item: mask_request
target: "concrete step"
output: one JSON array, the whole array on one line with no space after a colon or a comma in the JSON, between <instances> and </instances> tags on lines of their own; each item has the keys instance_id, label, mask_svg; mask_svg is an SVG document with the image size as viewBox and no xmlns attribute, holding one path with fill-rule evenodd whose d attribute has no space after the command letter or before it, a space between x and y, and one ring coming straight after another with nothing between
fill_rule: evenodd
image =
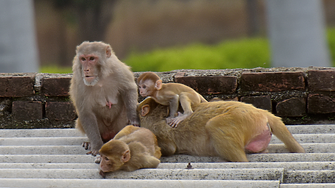
<instances>
[{"instance_id":1,"label":"concrete step","mask_svg":"<svg viewBox=\"0 0 335 188\"><path fill-rule=\"evenodd\" d=\"M130 172L121 171L107 174L107 179L172 179L177 180L181 179L186 180L256 180L278 180L282 181L283 177L284 169L282 168L265 168L267 169L259 168L244 168L239 169L189 169L142 169ZM0 178L42 178L65 179L103 179L99 174L99 169L27 169L1 169L0 174Z\"/></svg>"},{"instance_id":2,"label":"concrete step","mask_svg":"<svg viewBox=\"0 0 335 188\"><path fill-rule=\"evenodd\" d=\"M1 138L8 137L83 137L83 134L82 134L77 130L73 128L58 129L54 129L50 128L52 129L1 129L0 132L0 136ZM335 124L333 125L287 125L288 130L293 134L325 134L331 134L335 133Z\"/></svg>"},{"instance_id":3,"label":"concrete step","mask_svg":"<svg viewBox=\"0 0 335 188\"><path fill-rule=\"evenodd\" d=\"M268 188L278 188L280 182L271 180L257 180L253 181L247 180L135 180L127 179L129 180L119 179L105 179L101 180L87 179L41 179L33 178L35 179L9 178L0 179L0 185L3 187L32 187L36 188L41 187L72 187L86 188L97 187L110 187L135 188L133 187L140 188L156 187L163 188L204 188L208 187L213 188L220 188L224 187L235 188L247 187Z\"/></svg>"},{"instance_id":4,"label":"concrete step","mask_svg":"<svg viewBox=\"0 0 335 188\"><path fill-rule=\"evenodd\" d=\"M11 154L16 155L16 154L20 155L25 154L29 155L32 154L39 154L44 155L42 154L55 155L60 154L69 155L82 154L86 154L87 152L83 147L78 144L77 146L69 145L53 145L45 146L47 145L39 146L0 146L0 153L3 154ZM302 146L308 153L330 153L335 151L335 143L303 143ZM284 144L270 144L268 148L268 153L287 153L290 152L286 149Z\"/></svg>"},{"instance_id":5,"label":"concrete step","mask_svg":"<svg viewBox=\"0 0 335 188\"><path fill-rule=\"evenodd\" d=\"M287 126L297 140L305 149L307 153L289 153L285 148L284 144L274 136L269 147L269 153L255 154L248 154L249 163L239 163L227 162L218 157L204 157L184 155L177 155L161 158L161 163L156 169L143 169L132 172L116 172L107 174L107 179L102 179L98 172L98 165L94 163L95 157L86 154L85 150L81 147L81 143L89 140L75 129L32 129L26 130L6 129L0 130L0 187L100 187L104 186L123 187L229 187L283 187L287 188L298 187L330 187L335 186L335 125L293 125ZM192 164L192 169L186 169L188 162Z\"/></svg>"},{"instance_id":6,"label":"concrete step","mask_svg":"<svg viewBox=\"0 0 335 188\"><path fill-rule=\"evenodd\" d=\"M318 133L320 134L293 134L293 137L300 143L335 143L334 134L322 134ZM270 144L283 143L277 137L273 135L272 139L271 140Z\"/></svg>"},{"instance_id":7,"label":"concrete step","mask_svg":"<svg viewBox=\"0 0 335 188\"><path fill-rule=\"evenodd\" d=\"M192 169L224 169L235 168L233 169L240 168L282 168L294 170L335 170L335 161L329 161L327 162L312 162L314 163L308 162L237 162L233 163L229 162L203 163L191 163ZM4 168L8 169L12 168L21 169L40 169L38 168L47 169L97 169L99 164L89 163L0 163L0 169ZM186 169L188 163L160 163L157 169Z\"/></svg>"},{"instance_id":8,"label":"concrete step","mask_svg":"<svg viewBox=\"0 0 335 188\"><path fill-rule=\"evenodd\" d=\"M267 153L269 154L251 154L247 155L248 160L252 162L305 162L310 161L308 162L321 161L334 161L335 157L335 153L281 153L271 154ZM163 157L160 159L162 163L185 163L192 162L190 163L199 162L223 162L223 160L219 157L203 157L199 156L181 155L175 155L167 157Z\"/></svg>"},{"instance_id":9,"label":"concrete step","mask_svg":"<svg viewBox=\"0 0 335 188\"><path fill-rule=\"evenodd\" d=\"M41 145L39 146L46 145L79 145L84 142L88 141L88 138L83 136L81 137L71 137L67 136L69 137L6 137L0 138L0 146L32 146ZM293 134L294 138L300 143L335 143L334 134ZM277 144L282 143L277 137L273 136L271 140L270 144Z\"/></svg>"},{"instance_id":10,"label":"concrete step","mask_svg":"<svg viewBox=\"0 0 335 188\"><path fill-rule=\"evenodd\" d=\"M47 146L54 145L79 145L84 142L88 141L88 137L17 137L11 138L13 137L7 138L9 137L5 138L0 138L0 146L35 146L40 145L38 146L49 145Z\"/></svg>"},{"instance_id":11,"label":"concrete step","mask_svg":"<svg viewBox=\"0 0 335 188\"><path fill-rule=\"evenodd\" d=\"M82 154L84 155L63 155L59 154L61 155L0 155L0 163L91 163L95 161L95 157L88 155Z\"/></svg>"},{"instance_id":12,"label":"concrete step","mask_svg":"<svg viewBox=\"0 0 335 188\"><path fill-rule=\"evenodd\" d=\"M73 128L66 128L64 129L1 129L0 132L0 137L4 138L5 137L83 137L84 135L82 134L77 130Z\"/></svg>"}]
</instances>

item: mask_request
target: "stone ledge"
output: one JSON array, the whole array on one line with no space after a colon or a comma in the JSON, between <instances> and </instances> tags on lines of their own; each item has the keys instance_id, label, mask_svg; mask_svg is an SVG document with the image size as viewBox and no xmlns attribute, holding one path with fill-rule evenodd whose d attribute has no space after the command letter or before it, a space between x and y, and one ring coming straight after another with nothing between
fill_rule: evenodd
<instances>
[{"instance_id":1,"label":"stone ledge","mask_svg":"<svg viewBox=\"0 0 335 188\"><path fill-rule=\"evenodd\" d=\"M329 123L335 122L335 68L321 67L298 68L266 68L244 69L200 70L179 70L157 73L165 83L172 82L182 83L191 87L200 93L207 99L236 100L252 104L260 108L265 109L283 118L284 122L289 124L320 123L324 122ZM0 76L0 128L8 127L15 128L59 127L66 126L73 127L76 116L74 109L69 99L68 93L72 74L17 73L2 73ZM143 72L134 72L135 79ZM143 98L139 98L139 103L142 99Z\"/></svg>"}]
</instances>

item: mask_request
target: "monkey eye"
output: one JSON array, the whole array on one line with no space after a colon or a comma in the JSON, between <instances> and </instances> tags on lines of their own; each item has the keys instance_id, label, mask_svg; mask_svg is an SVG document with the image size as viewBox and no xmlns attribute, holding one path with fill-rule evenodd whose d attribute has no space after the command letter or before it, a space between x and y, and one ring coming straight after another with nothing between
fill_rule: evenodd
<instances>
[{"instance_id":1,"label":"monkey eye","mask_svg":"<svg viewBox=\"0 0 335 188\"><path fill-rule=\"evenodd\" d=\"M109 160L106 156L105 159L106 161L110 161Z\"/></svg>"},{"instance_id":2,"label":"monkey eye","mask_svg":"<svg viewBox=\"0 0 335 188\"><path fill-rule=\"evenodd\" d=\"M147 87L145 85L141 88L145 89Z\"/></svg>"},{"instance_id":3,"label":"monkey eye","mask_svg":"<svg viewBox=\"0 0 335 188\"><path fill-rule=\"evenodd\" d=\"M89 57L91 58L88 60L92 61L96 58L92 57Z\"/></svg>"},{"instance_id":4,"label":"monkey eye","mask_svg":"<svg viewBox=\"0 0 335 188\"><path fill-rule=\"evenodd\" d=\"M83 57L80 59L83 61L87 60Z\"/></svg>"}]
</instances>

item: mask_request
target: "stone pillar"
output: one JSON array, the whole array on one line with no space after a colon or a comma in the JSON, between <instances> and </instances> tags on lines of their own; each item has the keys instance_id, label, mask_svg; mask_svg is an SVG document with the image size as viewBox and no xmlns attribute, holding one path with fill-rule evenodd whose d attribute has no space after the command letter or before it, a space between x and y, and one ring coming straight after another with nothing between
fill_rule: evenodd
<instances>
[{"instance_id":1,"label":"stone pillar","mask_svg":"<svg viewBox=\"0 0 335 188\"><path fill-rule=\"evenodd\" d=\"M0 0L0 73L17 72L38 72L38 58L37 45L35 33L34 14L33 0Z\"/></svg>"},{"instance_id":2,"label":"stone pillar","mask_svg":"<svg viewBox=\"0 0 335 188\"><path fill-rule=\"evenodd\" d=\"M272 66L277 67L297 67L320 66L330 66L330 57L326 41L325 32L325 25L322 1L318 0L267 0L269 38L271 43L272 61Z\"/></svg>"}]
</instances>

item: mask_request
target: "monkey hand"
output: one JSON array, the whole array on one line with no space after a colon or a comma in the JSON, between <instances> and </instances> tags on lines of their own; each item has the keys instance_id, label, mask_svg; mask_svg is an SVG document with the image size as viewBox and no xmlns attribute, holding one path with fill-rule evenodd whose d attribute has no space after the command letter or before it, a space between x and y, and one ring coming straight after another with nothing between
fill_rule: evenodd
<instances>
[{"instance_id":1,"label":"monkey hand","mask_svg":"<svg viewBox=\"0 0 335 188\"><path fill-rule=\"evenodd\" d=\"M101 169L99 173L102 177L103 178L105 179L106 177L106 175Z\"/></svg>"}]
</instances>

